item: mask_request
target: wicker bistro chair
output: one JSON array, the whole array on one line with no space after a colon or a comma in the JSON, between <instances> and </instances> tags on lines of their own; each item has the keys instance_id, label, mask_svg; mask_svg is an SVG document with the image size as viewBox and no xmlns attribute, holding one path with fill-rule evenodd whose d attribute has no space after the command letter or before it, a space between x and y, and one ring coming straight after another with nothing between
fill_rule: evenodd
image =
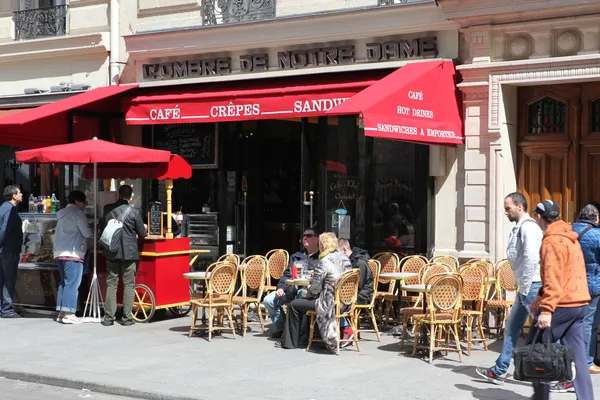
<instances>
[{"instance_id":1,"label":"wicker bistro chair","mask_svg":"<svg viewBox=\"0 0 600 400\"><path fill-rule=\"evenodd\" d=\"M380 278L378 284L388 284L387 290L383 291L379 291L379 288L374 287L375 293L375 308L379 310L379 321L383 324L383 312L384 300L386 303L386 322L389 321L389 317L391 310L393 301L398 299L395 289L395 280L384 279ZM374 255L373 259L378 261L381 265L380 274L387 273L392 273L399 272L400 261L398 256L394 253L390 252L384 252Z\"/></svg>"},{"instance_id":2,"label":"wicker bistro chair","mask_svg":"<svg viewBox=\"0 0 600 400\"><path fill-rule=\"evenodd\" d=\"M376 298L374 290L371 300L368 304L356 304L354 308L354 324L356 328L356 335L360 340L360 332L373 332L377 335L377 340L380 341L380 335L374 311ZM373 287L376 288L379 280L379 275L381 266L378 260L371 259L367 262L373 276ZM374 329L360 329L360 316L362 311L368 312Z\"/></svg>"},{"instance_id":3,"label":"wicker bistro chair","mask_svg":"<svg viewBox=\"0 0 600 400\"><path fill-rule=\"evenodd\" d=\"M234 254L224 254L217 259L217 262L228 262L232 263L237 267L239 267L240 263L240 258L238 255Z\"/></svg>"},{"instance_id":4,"label":"wicker bistro chair","mask_svg":"<svg viewBox=\"0 0 600 400\"><path fill-rule=\"evenodd\" d=\"M265 285L265 278L268 269L267 264L267 260L264 256L256 255L245 258L242 264L246 267L241 270L242 290L241 296L236 295L232 297L232 305L240 308L241 313L242 329L243 335L245 338L248 322L248 308L250 304L254 304L258 307L262 298L263 292ZM265 332L262 314L257 308L260 326L263 333Z\"/></svg>"},{"instance_id":5,"label":"wicker bistro chair","mask_svg":"<svg viewBox=\"0 0 600 400\"><path fill-rule=\"evenodd\" d=\"M473 342L483 342L484 350L488 350L487 344L483 328L483 310L485 298L485 291L487 287L487 278L484 271L479 267L477 263L473 263L471 266L462 269L460 273L463 283L463 307L466 301L470 301L475 303L473 309L462 309L461 314L465 321L467 348L467 353L470 357ZM473 329L473 322L475 322L479 337L474 339L472 333Z\"/></svg>"},{"instance_id":6,"label":"wicker bistro chair","mask_svg":"<svg viewBox=\"0 0 600 400\"><path fill-rule=\"evenodd\" d=\"M210 271L207 269L207 293L204 298L190 301L193 310L192 315L192 321L189 335L191 336L195 330L202 329L196 326L196 321L197 309L201 307L207 309L209 313L208 322L208 341L211 341L213 331L218 330L231 330L235 339L235 329L233 321L233 310L232 297L236 282L237 272L236 266L229 262L221 262L211 266ZM220 311L227 312L229 323L229 327L221 326L214 326L215 311Z\"/></svg>"},{"instance_id":7,"label":"wicker bistro chair","mask_svg":"<svg viewBox=\"0 0 600 400\"><path fill-rule=\"evenodd\" d=\"M428 262L432 264L436 263L440 263L447 266L452 270L450 271L456 272L458 269L460 265L458 259L455 257L446 255L444 256L436 256L432 258L432 259Z\"/></svg>"},{"instance_id":8,"label":"wicker bistro chair","mask_svg":"<svg viewBox=\"0 0 600 400\"><path fill-rule=\"evenodd\" d=\"M424 314L418 314L413 316L415 323L415 339L413 345L413 355L417 353L417 348L425 348L429 350L429 362L433 362L433 355L434 351L458 351L459 359L462 363L462 352L460 343L459 328L461 318L462 296L462 278L457 273L450 273L442 276L437 275L424 283L431 286L427 298L427 312ZM429 345L418 345L420 337L423 333L422 326L428 327L429 341ZM438 334L441 334L441 330L446 330L446 346L442 347L440 342L437 338ZM456 349L449 347L449 337L451 333L456 345Z\"/></svg>"},{"instance_id":9,"label":"wicker bistro chair","mask_svg":"<svg viewBox=\"0 0 600 400\"><path fill-rule=\"evenodd\" d=\"M340 318L346 318L352 329L356 333L356 327L353 319L355 304L357 299L360 277L360 272L356 269L352 269L345 272L337 278L334 288L335 310L335 315L338 334L340 331ZM307 350L310 350L312 343L322 341L321 339L314 339L314 330L316 322L316 311L308 311L306 315L310 317L310 323L309 340ZM346 341L355 343L357 351L360 351L358 336L354 334L354 338L345 340L343 339L338 340L337 345L336 354L339 354L339 349L341 341Z\"/></svg>"},{"instance_id":10,"label":"wicker bistro chair","mask_svg":"<svg viewBox=\"0 0 600 400\"><path fill-rule=\"evenodd\" d=\"M498 309L499 311L496 316L496 324L494 329L496 329L499 336L501 333L503 324L502 321L507 319L511 308L514 302L513 300L507 300L507 293L511 292L516 293L518 288L515 277L508 259L503 259L498 262L496 266L496 294L494 299L487 300L485 307L487 310L492 309Z\"/></svg>"},{"instance_id":11,"label":"wicker bistro chair","mask_svg":"<svg viewBox=\"0 0 600 400\"><path fill-rule=\"evenodd\" d=\"M264 293L267 294L277 289L276 284L272 286L272 280L279 281L289 264L290 257L288 251L281 249L275 249L268 252L265 257L267 261L267 273L265 277L266 281L266 285L264 289Z\"/></svg>"},{"instance_id":12,"label":"wicker bistro chair","mask_svg":"<svg viewBox=\"0 0 600 400\"><path fill-rule=\"evenodd\" d=\"M487 269L486 276L490 277L494 277L495 275L495 266L493 262L491 260L487 259L470 259L472 260L468 260L465 264L462 265L469 265L473 263L477 263L478 264L483 265L488 268Z\"/></svg>"},{"instance_id":13,"label":"wicker bistro chair","mask_svg":"<svg viewBox=\"0 0 600 400\"><path fill-rule=\"evenodd\" d=\"M419 304L422 300L423 294L419 293L418 299L413 306L401 308L400 313L402 316L402 327L403 325L402 333L401 346L404 346L407 335L409 320L415 315L423 313L423 306ZM423 284L431 279L434 275L446 274L451 272L449 267L439 263L434 264L427 264L420 269L419 274L419 281L415 284Z\"/></svg>"},{"instance_id":14,"label":"wicker bistro chair","mask_svg":"<svg viewBox=\"0 0 600 400\"><path fill-rule=\"evenodd\" d=\"M404 257L400 262L400 271L403 272L419 273L422 267L428 264L428 260L424 256L416 255ZM402 291L400 301L405 304L409 304L409 306L417 306L421 296L417 295L408 295L406 291ZM416 284L420 283L419 277L416 277L405 280L405 284L409 285Z\"/></svg>"}]
</instances>

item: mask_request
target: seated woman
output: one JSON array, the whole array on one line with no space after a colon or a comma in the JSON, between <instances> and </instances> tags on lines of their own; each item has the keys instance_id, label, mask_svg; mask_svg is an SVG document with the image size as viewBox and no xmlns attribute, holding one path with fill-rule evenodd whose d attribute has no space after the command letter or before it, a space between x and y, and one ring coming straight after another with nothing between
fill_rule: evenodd
<instances>
[{"instance_id":1,"label":"seated woman","mask_svg":"<svg viewBox=\"0 0 600 400\"><path fill-rule=\"evenodd\" d=\"M312 282L308 288L306 298L295 299L289 304L282 340L282 348L299 348L302 332L301 326L306 312L310 310L317 310L317 323L323 340L328 350L332 352L336 351L339 334L335 318L335 307L334 290L335 282L342 273L351 268L351 263L347 256L337 251L338 241L335 235L329 231L319 236L320 258L314 270Z\"/></svg>"}]
</instances>

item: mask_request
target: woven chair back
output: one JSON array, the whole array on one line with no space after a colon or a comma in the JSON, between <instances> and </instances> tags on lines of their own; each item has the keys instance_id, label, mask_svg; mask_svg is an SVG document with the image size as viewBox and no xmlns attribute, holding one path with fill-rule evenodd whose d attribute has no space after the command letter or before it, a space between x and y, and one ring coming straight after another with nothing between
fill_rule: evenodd
<instances>
[{"instance_id":1,"label":"woven chair back","mask_svg":"<svg viewBox=\"0 0 600 400\"><path fill-rule=\"evenodd\" d=\"M245 278L245 284L247 288L251 291L257 291L260 295L265 285L265 279L267 268L267 261L265 257L261 255L254 255L246 258L243 263L246 265L244 274Z\"/></svg>"},{"instance_id":2,"label":"woven chair back","mask_svg":"<svg viewBox=\"0 0 600 400\"><path fill-rule=\"evenodd\" d=\"M508 260L500 260L497 265L497 281L498 287L504 291L508 292L512 292L516 291L518 287L516 281L513 271Z\"/></svg>"},{"instance_id":3,"label":"woven chair back","mask_svg":"<svg viewBox=\"0 0 600 400\"><path fill-rule=\"evenodd\" d=\"M459 263L458 259L452 256L446 256L448 255L444 256L437 256L432 258L429 262L430 264L439 263L448 266L452 272L456 272L457 271L460 264Z\"/></svg>"},{"instance_id":4,"label":"woven chair back","mask_svg":"<svg viewBox=\"0 0 600 400\"><path fill-rule=\"evenodd\" d=\"M466 262L465 264L477 263L483 265L487 268L486 276L489 277L494 277L495 275L495 268L494 264L491 260L481 258L483 259L472 259Z\"/></svg>"},{"instance_id":5,"label":"woven chair back","mask_svg":"<svg viewBox=\"0 0 600 400\"><path fill-rule=\"evenodd\" d=\"M218 258L217 262L228 262L233 263L237 268L240 264L240 258L238 255L234 254L225 254Z\"/></svg>"},{"instance_id":6,"label":"woven chair back","mask_svg":"<svg viewBox=\"0 0 600 400\"><path fill-rule=\"evenodd\" d=\"M336 281L334 289L335 295L336 313L340 315L342 306L352 306L356 303L360 278L360 272L356 269L351 269L340 275Z\"/></svg>"},{"instance_id":7,"label":"woven chair back","mask_svg":"<svg viewBox=\"0 0 600 400\"><path fill-rule=\"evenodd\" d=\"M268 264L268 268L269 274L274 280L279 280L285 271L288 266L289 262L289 254L286 250L280 249L276 249L268 252L265 257L266 257Z\"/></svg>"},{"instance_id":8,"label":"woven chair back","mask_svg":"<svg viewBox=\"0 0 600 400\"><path fill-rule=\"evenodd\" d=\"M216 294L220 296L225 295L232 294L235 284L237 272L237 268L232 263L226 262L221 262L211 268L211 269L207 279L208 281L208 286L209 294Z\"/></svg>"},{"instance_id":9,"label":"woven chair back","mask_svg":"<svg viewBox=\"0 0 600 400\"><path fill-rule=\"evenodd\" d=\"M392 273L399 272L399 260L398 256L394 253L390 252L383 252L375 255L372 259L378 260L381 266L380 274L387 273ZM390 283L390 279L384 279L380 278L379 282L385 284ZM391 290L389 291L392 292L393 290L393 285L390 285Z\"/></svg>"},{"instance_id":10,"label":"woven chair back","mask_svg":"<svg viewBox=\"0 0 600 400\"><path fill-rule=\"evenodd\" d=\"M462 304L462 281L461 276L455 273L451 273L437 279L432 285L428 298L433 311L443 312L447 312L451 310L459 310Z\"/></svg>"},{"instance_id":11,"label":"woven chair back","mask_svg":"<svg viewBox=\"0 0 600 400\"><path fill-rule=\"evenodd\" d=\"M436 264L428 264L424 267L426 268L423 273L421 282L426 283L432 275L445 274L451 272L449 267L445 265L438 263L434 263Z\"/></svg>"},{"instance_id":12,"label":"woven chair back","mask_svg":"<svg viewBox=\"0 0 600 400\"><path fill-rule=\"evenodd\" d=\"M376 290L379 280L379 276L381 268L381 265L378 260L370 259L368 261L368 265L373 277L373 292L370 303L372 307L373 306L376 298L375 294Z\"/></svg>"},{"instance_id":13,"label":"woven chair back","mask_svg":"<svg viewBox=\"0 0 600 400\"><path fill-rule=\"evenodd\" d=\"M460 275L462 277L463 285L463 300L472 301L483 299L485 286L485 271L480 268L478 263L474 263L469 266L461 270Z\"/></svg>"},{"instance_id":14,"label":"woven chair back","mask_svg":"<svg viewBox=\"0 0 600 400\"><path fill-rule=\"evenodd\" d=\"M429 263L425 257L417 255L412 256L407 256L403 258L400 262L401 268L400 267L401 272L419 273L422 267ZM420 283L418 275L417 277L406 279L405 282L408 285L416 284Z\"/></svg>"}]
</instances>

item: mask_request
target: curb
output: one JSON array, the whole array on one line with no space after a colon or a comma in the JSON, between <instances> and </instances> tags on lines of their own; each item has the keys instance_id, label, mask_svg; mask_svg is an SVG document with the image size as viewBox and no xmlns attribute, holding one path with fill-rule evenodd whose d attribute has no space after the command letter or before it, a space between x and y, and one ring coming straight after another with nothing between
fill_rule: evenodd
<instances>
[{"instance_id":1,"label":"curb","mask_svg":"<svg viewBox=\"0 0 600 400\"><path fill-rule=\"evenodd\" d=\"M123 387L117 386L113 386L86 381L56 377L45 375L25 372L11 371L0 369L0 376L6 379L23 381L33 383L37 383L79 390L84 388L92 392L129 397L146 400L202 400L198 397L176 396L158 392L150 392Z\"/></svg>"}]
</instances>

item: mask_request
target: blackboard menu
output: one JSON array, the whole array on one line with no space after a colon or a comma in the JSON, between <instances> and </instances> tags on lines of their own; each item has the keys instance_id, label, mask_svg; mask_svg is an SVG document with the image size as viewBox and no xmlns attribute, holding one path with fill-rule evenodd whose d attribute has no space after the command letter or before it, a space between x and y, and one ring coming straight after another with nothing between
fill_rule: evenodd
<instances>
[{"instance_id":1,"label":"blackboard menu","mask_svg":"<svg viewBox=\"0 0 600 400\"><path fill-rule=\"evenodd\" d=\"M181 156L193 167L200 168L217 168L218 156L218 139L217 124L211 123L204 124L177 124L155 125L153 128L153 147L156 149L162 149Z\"/></svg>"},{"instance_id":2,"label":"blackboard menu","mask_svg":"<svg viewBox=\"0 0 600 400\"><path fill-rule=\"evenodd\" d=\"M161 202L155 201L150 203L149 208L150 212L148 226L148 234L154 236L162 235L161 229L162 217L162 211Z\"/></svg>"}]
</instances>

